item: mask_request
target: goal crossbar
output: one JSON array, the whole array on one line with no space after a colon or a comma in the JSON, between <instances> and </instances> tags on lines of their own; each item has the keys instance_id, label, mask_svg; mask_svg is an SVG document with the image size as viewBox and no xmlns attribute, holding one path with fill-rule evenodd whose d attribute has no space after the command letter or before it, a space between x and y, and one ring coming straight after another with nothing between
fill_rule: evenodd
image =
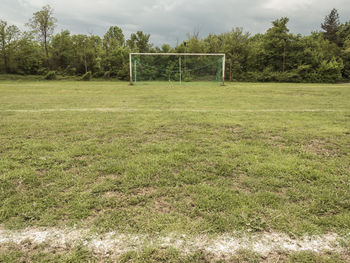
<instances>
[{"instance_id":1,"label":"goal crossbar","mask_svg":"<svg viewBox=\"0 0 350 263\"><path fill-rule=\"evenodd\" d=\"M222 62L222 85L224 85L225 75L225 65L226 55L223 53L129 53L129 60L130 80L130 85L133 85L132 64L132 56L134 55L153 56L221 56L223 57Z\"/></svg>"}]
</instances>

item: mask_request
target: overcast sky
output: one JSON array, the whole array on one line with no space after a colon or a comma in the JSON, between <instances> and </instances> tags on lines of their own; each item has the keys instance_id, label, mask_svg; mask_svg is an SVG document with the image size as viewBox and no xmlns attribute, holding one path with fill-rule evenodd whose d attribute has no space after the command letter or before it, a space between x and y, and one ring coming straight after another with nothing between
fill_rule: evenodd
<instances>
[{"instance_id":1,"label":"overcast sky","mask_svg":"<svg viewBox=\"0 0 350 263\"><path fill-rule=\"evenodd\" d=\"M0 18L18 26L23 30L25 24L35 11L40 10L42 6L49 4L54 10L54 15L58 20L57 33L66 28L74 34L79 33L87 34L91 33L102 36L110 26L116 25L122 28L126 37L138 30L151 34L151 41L157 45L168 43L173 46L186 38L186 33L199 32L201 38L211 33L220 33L228 31L234 27L241 27L246 31L253 33L264 33L271 25L271 21L286 15L290 18L289 27L292 33L308 34L316 30L320 30L320 24L332 8L337 8L342 22L350 21L350 0L223 0L55 0L0 0Z\"/></svg>"}]
</instances>

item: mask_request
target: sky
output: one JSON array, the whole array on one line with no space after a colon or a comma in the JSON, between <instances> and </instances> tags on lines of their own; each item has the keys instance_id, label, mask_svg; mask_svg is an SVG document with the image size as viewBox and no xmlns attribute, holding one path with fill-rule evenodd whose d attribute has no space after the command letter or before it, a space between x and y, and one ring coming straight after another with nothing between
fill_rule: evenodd
<instances>
[{"instance_id":1,"label":"sky","mask_svg":"<svg viewBox=\"0 0 350 263\"><path fill-rule=\"evenodd\" d=\"M199 33L199 37L205 37L210 33L217 34L229 31L233 28L240 27L252 34L263 33L270 27L273 20L286 16L291 19L288 25L291 32L305 35L320 30L320 25L323 21L325 16L329 14L332 8L336 8L340 15L340 20L344 22L350 20L350 0L222 0L55 0L0 0L0 19L16 25L22 29L26 29L25 24L31 18L33 13L39 10L45 5L49 4L54 10L54 16L58 19L56 33L68 29L73 34L91 34L103 36L110 26L120 26L127 38L134 32L141 30L151 35L151 42L158 46L167 43L173 46L185 39L188 34Z\"/></svg>"}]
</instances>

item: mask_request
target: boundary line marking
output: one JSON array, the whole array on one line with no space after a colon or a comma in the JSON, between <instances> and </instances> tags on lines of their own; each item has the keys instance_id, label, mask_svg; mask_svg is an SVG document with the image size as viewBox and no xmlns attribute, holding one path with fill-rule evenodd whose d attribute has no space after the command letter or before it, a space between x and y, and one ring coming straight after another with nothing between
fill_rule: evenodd
<instances>
[{"instance_id":1,"label":"boundary line marking","mask_svg":"<svg viewBox=\"0 0 350 263\"><path fill-rule=\"evenodd\" d=\"M180 108L164 109L154 109L132 108L55 108L51 109L10 109L0 110L0 112L28 113L55 112L197 112L201 113L201 112L205 113L214 112L233 113L237 112L237 113L241 112L245 113L266 112L302 112L345 112L350 111L350 109L346 110L347 109L251 109L253 110L245 109L184 109Z\"/></svg>"},{"instance_id":2,"label":"boundary line marking","mask_svg":"<svg viewBox=\"0 0 350 263\"><path fill-rule=\"evenodd\" d=\"M54 249L58 248L69 249L81 243L93 252L104 255L119 255L129 251L141 250L150 245L157 248L174 247L186 254L199 250L203 250L211 254L219 257L233 255L242 249L248 249L265 256L282 251L290 252L305 251L312 251L317 253L326 251L343 252L345 248L341 246L341 242L346 239L346 236L340 236L335 233L331 233L311 236L307 235L297 238L291 238L287 234L276 232L264 232L255 234L241 233L224 234L215 236L199 235L190 236L185 234L171 233L167 235L156 236L144 234L133 234L110 232L99 235L90 233L88 229L29 228L18 230L9 230L0 228L0 246L13 243L20 245L27 240L34 244L46 244Z\"/></svg>"}]
</instances>

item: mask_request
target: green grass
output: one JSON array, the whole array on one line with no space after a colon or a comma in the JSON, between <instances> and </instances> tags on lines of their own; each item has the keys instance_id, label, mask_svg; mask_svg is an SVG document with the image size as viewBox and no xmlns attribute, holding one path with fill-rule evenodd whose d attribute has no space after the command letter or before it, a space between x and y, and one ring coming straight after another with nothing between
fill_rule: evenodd
<instances>
[{"instance_id":1,"label":"green grass","mask_svg":"<svg viewBox=\"0 0 350 263\"><path fill-rule=\"evenodd\" d=\"M78 226L101 232L161 233L216 234L238 231L277 231L295 235L334 232L341 234L348 234L350 223L350 84L278 84L230 83L223 87L215 83L187 83L182 86L159 82L140 83L134 87L122 82L60 82L56 81L22 82L1 81L0 89L0 223L7 228L22 228L30 226ZM108 112L98 111L57 111L17 112L8 110L81 109L86 108L114 108Z\"/></svg>"},{"instance_id":2,"label":"green grass","mask_svg":"<svg viewBox=\"0 0 350 263\"><path fill-rule=\"evenodd\" d=\"M186 255L175 249L171 248L164 249L148 248L142 251L132 251L124 253L117 258L112 258L108 259L94 255L86 249L79 246L67 251L53 250L49 246L41 245L24 244L25 248L23 246L10 245L0 250L0 262L12 263L23 262L29 262L38 263L46 262L69 263L94 262L143 263L154 263L158 262L171 263L208 263L212 262L219 263L229 262L240 263L267 263L271 262L298 263L344 263L348 262L349 257L345 257L336 253L319 254L307 251L295 253L286 254L282 252L278 254L266 258L246 250L238 251L235 256L219 259L215 258L200 251Z\"/></svg>"}]
</instances>

